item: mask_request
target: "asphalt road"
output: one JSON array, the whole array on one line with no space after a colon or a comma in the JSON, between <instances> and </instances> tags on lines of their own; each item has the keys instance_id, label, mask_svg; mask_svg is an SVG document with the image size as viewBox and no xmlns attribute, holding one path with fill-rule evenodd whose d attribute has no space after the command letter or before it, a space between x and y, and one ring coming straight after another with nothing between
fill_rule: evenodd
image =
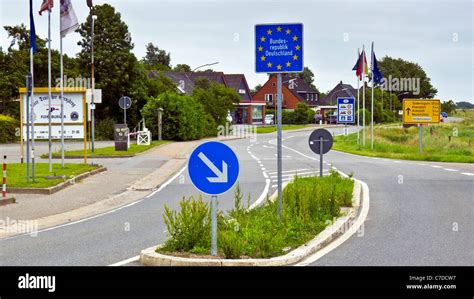
<instances>
[{"instance_id":1,"label":"asphalt road","mask_svg":"<svg viewBox=\"0 0 474 299\"><path fill-rule=\"evenodd\" d=\"M474 265L474 218L473 197L474 191L474 165L403 161L363 157L332 151L325 156L325 171L331 165L366 182L370 189L370 211L362 230L338 247L311 265ZM165 241L166 234L162 216L165 204L176 210L183 196L200 195L191 184L185 170L160 191L134 204L104 215L73 224L42 231L35 237L26 235L0 240L0 265L109 265L138 255L141 250ZM276 190L276 134L258 135L257 142L252 142L248 139L225 142L236 152L239 159L241 171L239 182L245 197L250 194L253 203L267 189L271 195ZM310 175L319 170L319 163L316 155L311 152L307 144L310 131L284 132L283 166L284 180L289 180L292 175ZM226 210L233 206L233 191L219 197L219 208ZM332 128L335 134L342 134L342 128ZM209 196L203 196L205 200L209 200Z\"/></svg>"}]
</instances>

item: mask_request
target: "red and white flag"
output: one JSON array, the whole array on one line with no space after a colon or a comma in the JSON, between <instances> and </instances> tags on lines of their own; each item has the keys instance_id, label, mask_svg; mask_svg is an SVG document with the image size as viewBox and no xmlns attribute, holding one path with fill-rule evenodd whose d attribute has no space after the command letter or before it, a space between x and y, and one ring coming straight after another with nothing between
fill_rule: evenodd
<instances>
[{"instance_id":1,"label":"red and white flag","mask_svg":"<svg viewBox=\"0 0 474 299\"><path fill-rule=\"evenodd\" d=\"M43 4L42 2L40 9L39 14L42 15L42 12L48 10L52 9L54 5L53 1L55 0L43 0Z\"/></svg>"},{"instance_id":2,"label":"red and white flag","mask_svg":"<svg viewBox=\"0 0 474 299\"><path fill-rule=\"evenodd\" d=\"M79 27L79 23L78 22L77 17L72 6L71 0L61 0L60 3L60 27L61 37L65 37L68 33L73 32Z\"/></svg>"}]
</instances>

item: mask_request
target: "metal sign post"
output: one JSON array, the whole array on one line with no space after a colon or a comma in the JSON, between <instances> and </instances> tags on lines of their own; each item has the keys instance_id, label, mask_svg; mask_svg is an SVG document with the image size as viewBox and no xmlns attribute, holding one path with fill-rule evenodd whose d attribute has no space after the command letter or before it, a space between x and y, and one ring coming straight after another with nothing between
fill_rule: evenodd
<instances>
[{"instance_id":1,"label":"metal sign post","mask_svg":"<svg viewBox=\"0 0 474 299\"><path fill-rule=\"evenodd\" d=\"M323 154L327 153L332 147L333 142L333 138L331 134L328 130L324 129L318 129L313 131L310 136L308 141L310 149L315 153L320 155L320 176L323 177Z\"/></svg>"},{"instance_id":2,"label":"metal sign post","mask_svg":"<svg viewBox=\"0 0 474 299\"><path fill-rule=\"evenodd\" d=\"M126 119L126 110L130 108L131 106L131 100L130 98L126 96L122 96L119 100L119 105L124 111L124 124L127 124Z\"/></svg>"},{"instance_id":3,"label":"metal sign post","mask_svg":"<svg viewBox=\"0 0 474 299\"><path fill-rule=\"evenodd\" d=\"M423 131L422 124L418 124L419 130L419 152L421 156L422 153L422 145Z\"/></svg>"},{"instance_id":4,"label":"metal sign post","mask_svg":"<svg viewBox=\"0 0 474 299\"><path fill-rule=\"evenodd\" d=\"M237 180L239 175L239 162L235 154L230 147L220 142L210 141L212 142L206 142L200 145L192 152L188 161L188 171L190 179L194 186L202 192L211 196L212 201L211 206L212 210L211 214L212 218L211 227L211 255L217 256L217 195L224 193L231 189Z\"/></svg>"},{"instance_id":5,"label":"metal sign post","mask_svg":"<svg viewBox=\"0 0 474 299\"><path fill-rule=\"evenodd\" d=\"M347 127L347 123L354 124L355 120L355 98L351 97L338 97L337 100L337 123L343 123L344 125L344 136L348 135L348 131Z\"/></svg>"},{"instance_id":6,"label":"metal sign post","mask_svg":"<svg viewBox=\"0 0 474 299\"><path fill-rule=\"evenodd\" d=\"M304 67L303 60L303 24L299 23L282 23L278 24L260 24L255 26L255 64L257 73L277 73L277 83L277 155L278 189L278 213L281 218L282 211L282 99L282 73L295 73L302 72Z\"/></svg>"}]
</instances>

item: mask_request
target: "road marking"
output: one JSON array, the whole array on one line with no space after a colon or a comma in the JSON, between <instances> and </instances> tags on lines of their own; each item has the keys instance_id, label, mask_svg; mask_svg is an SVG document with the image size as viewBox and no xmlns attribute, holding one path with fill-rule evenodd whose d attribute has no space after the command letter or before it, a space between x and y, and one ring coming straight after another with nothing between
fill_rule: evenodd
<instances>
[{"instance_id":1,"label":"road marking","mask_svg":"<svg viewBox=\"0 0 474 299\"><path fill-rule=\"evenodd\" d=\"M393 163L401 164L403 162L396 160L392 160Z\"/></svg>"},{"instance_id":2,"label":"road marking","mask_svg":"<svg viewBox=\"0 0 474 299\"><path fill-rule=\"evenodd\" d=\"M122 261L109 265L110 266L120 266L134 262L138 262L140 257L139 255L136 256Z\"/></svg>"},{"instance_id":3,"label":"road marking","mask_svg":"<svg viewBox=\"0 0 474 299\"><path fill-rule=\"evenodd\" d=\"M447 171L456 172L459 170L446 168L443 170Z\"/></svg>"},{"instance_id":4,"label":"road marking","mask_svg":"<svg viewBox=\"0 0 474 299\"><path fill-rule=\"evenodd\" d=\"M433 168L442 168L442 166L436 165L429 165Z\"/></svg>"},{"instance_id":5,"label":"road marking","mask_svg":"<svg viewBox=\"0 0 474 299\"><path fill-rule=\"evenodd\" d=\"M292 170L282 171L282 173L296 172L299 171L307 171L311 169L295 169L297 170ZM277 174L279 172L275 171L271 171L273 172L267 172L271 175Z\"/></svg>"},{"instance_id":6,"label":"road marking","mask_svg":"<svg viewBox=\"0 0 474 299\"><path fill-rule=\"evenodd\" d=\"M470 176L474 176L474 173L463 172L465 173L461 173L461 174Z\"/></svg>"},{"instance_id":7,"label":"road marking","mask_svg":"<svg viewBox=\"0 0 474 299\"><path fill-rule=\"evenodd\" d=\"M319 173L319 170L314 170L310 171L304 172L299 172L284 174L282 174L282 177L291 176L299 176L309 174L314 174ZM271 175L270 178L276 178L279 176L277 175Z\"/></svg>"}]
</instances>

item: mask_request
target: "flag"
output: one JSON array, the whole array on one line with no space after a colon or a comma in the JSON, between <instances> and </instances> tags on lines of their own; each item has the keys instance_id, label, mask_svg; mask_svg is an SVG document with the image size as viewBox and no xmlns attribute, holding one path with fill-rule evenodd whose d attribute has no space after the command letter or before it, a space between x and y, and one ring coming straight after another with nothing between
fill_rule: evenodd
<instances>
[{"instance_id":1,"label":"flag","mask_svg":"<svg viewBox=\"0 0 474 299\"><path fill-rule=\"evenodd\" d=\"M32 48L34 54L35 53L37 52L36 43L36 35L34 22L33 13L32 0L29 1L30 7L30 48Z\"/></svg>"},{"instance_id":2,"label":"flag","mask_svg":"<svg viewBox=\"0 0 474 299\"><path fill-rule=\"evenodd\" d=\"M352 70L356 71L356 76L360 79L358 80L362 80L362 73L366 74L367 76L368 72L368 69L367 62L365 54L365 51L361 51L363 52L360 54L358 59L355 65Z\"/></svg>"},{"instance_id":3,"label":"flag","mask_svg":"<svg viewBox=\"0 0 474 299\"><path fill-rule=\"evenodd\" d=\"M42 15L42 12L46 10L51 10L49 9L53 8L54 4L53 1L55 0L43 0L43 2L40 8L39 14Z\"/></svg>"},{"instance_id":4,"label":"flag","mask_svg":"<svg viewBox=\"0 0 474 299\"><path fill-rule=\"evenodd\" d=\"M86 0L87 6L91 9L93 6L92 0Z\"/></svg>"},{"instance_id":5,"label":"flag","mask_svg":"<svg viewBox=\"0 0 474 299\"><path fill-rule=\"evenodd\" d=\"M61 37L65 37L68 33L73 32L79 27L79 23L78 22L77 17L72 6L71 0L61 0L60 3L60 27Z\"/></svg>"},{"instance_id":6,"label":"flag","mask_svg":"<svg viewBox=\"0 0 474 299\"><path fill-rule=\"evenodd\" d=\"M378 67L378 63L375 54L374 49L374 45L372 42L372 53L371 57L372 71L372 77L374 81L372 81L376 84L382 84L383 78L383 76L379 68Z\"/></svg>"}]
</instances>

